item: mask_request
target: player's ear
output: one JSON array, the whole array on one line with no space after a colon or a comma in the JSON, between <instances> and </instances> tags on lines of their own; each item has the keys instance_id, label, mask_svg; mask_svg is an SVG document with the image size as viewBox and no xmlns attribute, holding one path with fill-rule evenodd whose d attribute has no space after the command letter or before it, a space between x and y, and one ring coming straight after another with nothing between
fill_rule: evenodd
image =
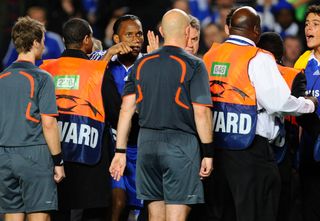
<instances>
[{"instance_id":1,"label":"player's ear","mask_svg":"<svg viewBox=\"0 0 320 221\"><path fill-rule=\"evenodd\" d=\"M115 34L114 33L113 38L114 43L118 44L120 41L119 35Z\"/></svg>"},{"instance_id":2,"label":"player's ear","mask_svg":"<svg viewBox=\"0 0 320 221\"><path fill-rule=\"evenodd\" d=\"M159 29L159 31L162 37L164 37L164 32L163 34L162 26L160 26Z\"/></svg>"}]
</instances>

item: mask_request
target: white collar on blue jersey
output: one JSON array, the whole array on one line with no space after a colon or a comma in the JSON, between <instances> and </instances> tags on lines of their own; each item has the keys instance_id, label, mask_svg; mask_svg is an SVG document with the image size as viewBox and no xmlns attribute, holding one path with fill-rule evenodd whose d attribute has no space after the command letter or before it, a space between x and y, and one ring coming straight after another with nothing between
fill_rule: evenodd
<instances>
[{"instance_id":1,"label":"white collar on blue jersey","mask_svg":"<svg viewBox=\"0 0 320 221\"><path fill-rule=\"evenodd\" d=\"M111 61L115 61L118 60L118 55L114 55L113 57L112 55ZM143 57L143 54L141 53L140 52L136 60L141 59L139 58Z\"/></svg>"},{"instance_id":2,"label":"white collar on blue jersey","mask_svg":"<svg viewBox=\"0 0 320 221\"><path fill-rule=\"evenodd\" d=\"M312 50L311 54L308 60L309 61L313 59L317 61L319 67L320 64L320 60L319 62L318 60L315 56L314 54L314 50Z\"/></svg>"},{"instance_id":3,"label":"white collar on blue jersey","mask_svg":"<svg viewBox=\"0 0 320 221\"><path fill-rule=\"evenodd\" d=\"M247 45L256 46L254 42L251 40L247 38L237 35L229 35L229 36L226 40L226 42L232 43L240 45Z\"/></svg>"},{"instance_id":4,"label":"white collar on blue jersey","mask_svg":"<svg viewBox=\"0 0 320 221\"><path fill-rule=\"evenodd\" d=\"M113 57L112 55L111 61L113 61L113 62L117 60L123 67L126 71L127 73L130 69L134 64L133 64L129 67L128 68L124 65L118 60L118 55L114 55ZM143 54L141 53L140 52L136 60L141 59L139 58L143 57Z\"/></svg>"}]
</instances>

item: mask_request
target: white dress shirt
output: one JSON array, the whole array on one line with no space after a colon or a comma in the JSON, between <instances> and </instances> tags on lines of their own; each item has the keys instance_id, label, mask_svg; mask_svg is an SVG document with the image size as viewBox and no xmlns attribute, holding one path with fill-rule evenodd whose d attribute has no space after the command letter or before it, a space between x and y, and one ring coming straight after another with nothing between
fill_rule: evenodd
<instances>
[{"instance_id":1,"label":"white dress shirt","mask_svg":"<svg viewBox=\"0 0 320 221\"><path fill-rule=\"evenodd\" d=\"M291 91L280 73L274 58L272 55L259 51L255 57L249 62L248 72L250 80L255 89L257 102L257 109L259 110L263 109L266 110L258 114L256 130L256 134L271 140L275 138L279 131L279 126L275 124L275 117L286 114L291 115L296 115L314 112L315 106L311 100L301 97L297 98L291 95ZM228 42L240 45L250 45L255 46L255 43L249 39L235 35L230 35L227 41Z\"/></svg>"}]
</instances>

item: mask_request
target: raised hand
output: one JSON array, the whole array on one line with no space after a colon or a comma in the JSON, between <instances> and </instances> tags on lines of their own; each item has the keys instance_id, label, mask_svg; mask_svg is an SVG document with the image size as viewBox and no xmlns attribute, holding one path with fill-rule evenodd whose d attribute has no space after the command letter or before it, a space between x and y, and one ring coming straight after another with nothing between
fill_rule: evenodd
<instances>
[{"instance_id":1,"label":"raised hand","mask_svg":"<svg viewBox=\"0 0 320 221\"><path fill-rule=\"evenodd\" d=\"M159 39L158 35L155 35L153 31L148 31L147 36L149 45L148 43L147 48L147 52L149 53L159 48Z\"/></svg>"}]
</instances>

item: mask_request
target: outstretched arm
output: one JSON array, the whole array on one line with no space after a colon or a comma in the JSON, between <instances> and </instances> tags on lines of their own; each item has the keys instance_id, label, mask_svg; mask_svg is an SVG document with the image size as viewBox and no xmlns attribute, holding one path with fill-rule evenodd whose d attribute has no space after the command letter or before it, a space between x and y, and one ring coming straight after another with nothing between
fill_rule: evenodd
<instances>
[{"instance_id":1,"label":"outstretched arm","mask_svg":"<svg viewBox=\"0 0 320 221\"><path fill-rule=\"evenodd\" d=\"M127 54L131 52L132 51L132 47L139 46L139 44L134 42L121 42L112 46L108 49L106 54L105 54L101 60L108 62L111 60L112 56L116 55L117 54Z\"/></svg>"}]
</instances>

